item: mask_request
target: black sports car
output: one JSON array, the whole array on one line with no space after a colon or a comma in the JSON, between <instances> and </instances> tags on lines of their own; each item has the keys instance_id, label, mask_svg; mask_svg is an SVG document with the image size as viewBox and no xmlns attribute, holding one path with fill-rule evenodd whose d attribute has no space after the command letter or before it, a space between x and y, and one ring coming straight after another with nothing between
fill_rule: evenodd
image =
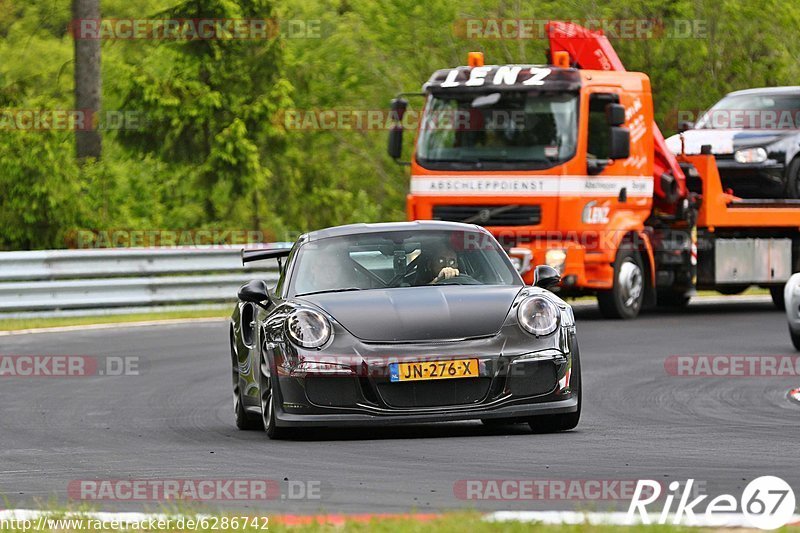
<instances>
[{"instance_id":1,"label":"black sports car","mask_svg":"<svg viewBox=\"0 0 800 533\"><path fill-rule=\"evenodd\" d=\"M277 287L271 292L263 280L253 280L241 287L230 325L231 362L236 425L242 429L264 428L270 438L279 438L292 428L383 424L480 419L486 424L528 423L535 432L569 430L578 424L581 408L581 383L578 347L572 308L546 288L560 281L555 269L538 266L535 286L527 288L496 240L480 226L446 222L418 222L347 225L301 235L291 249L243 250L243 262L278 259L282 269Z\"/></svg>"}]
</instances>

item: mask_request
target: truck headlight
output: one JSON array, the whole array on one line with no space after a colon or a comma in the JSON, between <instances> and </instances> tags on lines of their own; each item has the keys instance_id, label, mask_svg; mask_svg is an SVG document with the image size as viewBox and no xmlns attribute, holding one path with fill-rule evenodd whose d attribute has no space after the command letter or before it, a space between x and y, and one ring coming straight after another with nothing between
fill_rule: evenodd
<instances>
[{"instance_id":1,"label":"truck headlight","mask_svg":"<svg viewBox=\"0 0 800 533\"><path fill-rule=\"evenodd\" d=\"M517 317L520 327L526 331L538 337L548 335L552 333L558 328L561 314L557 306L549 300L541 296L532 296L522 301L519 306L517 312Z\"/></svg>"},{"instance_id":2,"label":"truck headlight","mask_svg":"<svg viewBox=\"0 0 800 533\"><path fill-rule=\"evenodd\" d=\"M739 150L734 153L734 159L739 163L745 164L750 163L761 163L767 160L767 153L765 149L761 147L751 148Z\"/></svg>"},{"instance_id":3,"label":"truck headlight","mask_svg":"<svg viewBox=\"0 0 800 533\"><path fill-rule=\"evenodd\" d=\"M550 249L546 251L545 258L545 264L557 270L561 274L563 273L566 256L566 251L563 249Z\"/></svg>"},{"instance_id":4,"label":"truck headlight","mask_svg":"<svg viewBox=\"0 0 800 533\"><path fill-rule=\"evenodd\" d=\"M332 328L328 319L323 315L317 311L306 309L299 309L288 316L285 323L287 334L294 343L304 348L316 349L327 343L332 334Z\"/></svg>"}]
</instances>

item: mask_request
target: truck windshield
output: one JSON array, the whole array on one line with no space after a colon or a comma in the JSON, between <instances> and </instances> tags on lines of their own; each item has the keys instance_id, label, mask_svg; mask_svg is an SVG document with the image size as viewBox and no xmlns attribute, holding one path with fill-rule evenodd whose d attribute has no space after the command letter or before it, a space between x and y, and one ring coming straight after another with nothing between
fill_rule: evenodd
<instances>
[{"instance_id":1,"label":"truck windshield","mask_svg":"<svg viewBox=\"0 0 800 533\"><path fill-rule=\"evenodd\" d=\"M424 166L452 163L471 164L487 168L495 167L546 168L572 158L576 150L578 99L577 94L515 91L489 93L438 93L430 96L422 120L416 153L417 161Z\"/></svg>"},{"instance_id":2,"label":"truck windshield","mask_svg":"<svg viewBox=\"0 0 800 533\"><path fill-rule=\"evenodd\" d=\"M773 94L765 93L761 94L731 95L725 97L703 114L695 127L697 129L800 129L800 94Z\"/></svg>"}]
</instances>

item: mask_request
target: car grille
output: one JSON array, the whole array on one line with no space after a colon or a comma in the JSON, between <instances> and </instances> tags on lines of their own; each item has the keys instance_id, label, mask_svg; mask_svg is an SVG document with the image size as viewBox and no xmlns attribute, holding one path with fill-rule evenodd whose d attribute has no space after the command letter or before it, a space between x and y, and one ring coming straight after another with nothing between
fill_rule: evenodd
<instances>
[{"instance_id":1,"label":"car grille","mask_svg":"<svg viewBox=\"0 0 800 533\"><path fill-rule=\"evenodd\" d=\"M535 225L541 223L541 205L508 205L504 206L492 205L438 205L433 207L433 219L437 220L463 222L472 223L487 226L512 226Z\"/></svg>"},{"instance_id":2,"label":"car grille","mask_svg":"<svg viewBox=\"0 0 800 533\"><path fill-rule=\"evenodd\" d=\"M318 376L316 377L307 377L305 380L306 394L310 402L317 405L335 407L353 406L357 404L360 397L358 384L356 378L350 377Z\"/></svg>"},{"instance_id":3,"label":"car grille","mask_svg":"<svg viewBox=\"0 0 800 533\"><path fill-rule=\"evenodd\" d=\"M387 405L395 407L430 407L469 404L478 402L486 396L491 381L490 378L463 378L441 380L382 383L378 385L379 393Z\"/></svg>"},{"instance_id":4,"label":"car grille","mask_svg":"<svg viewBox=\"0 0 800 533\"><path fill-rule=\"evenodd\" d=\"M557 380L556 365L549 361L545 362L537 362L519 363L511 365L510 375L507 380L507 385L509 392L516 396L533 396L546 394L554 390L557 384Z\"/></svg>"}]
</instances>

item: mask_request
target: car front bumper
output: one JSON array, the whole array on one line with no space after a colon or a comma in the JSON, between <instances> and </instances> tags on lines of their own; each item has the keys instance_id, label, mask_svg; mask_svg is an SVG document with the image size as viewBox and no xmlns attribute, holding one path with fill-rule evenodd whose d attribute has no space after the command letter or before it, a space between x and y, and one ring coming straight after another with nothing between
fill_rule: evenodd
<instances>
[{"instance_id":1,"label":"car front bumper","mask_svg":"<svg viewBox=\"0 0 800 533\"><path fill-rule=\"evenodd\" d=\"M363 345L355 346L357 364L348 366L362 371L302 375L296 371L278 371L275 412L277 426L298 427L384 425L497 418L527 418L540 415L571 413L578 410L579 398L573 389L579 377L572 373L579 355L574 327L561 327L558 332L531 351L513 350L509 341L501 335L495 338L466 341L447 346L419 346L393 347L391 359L387 358L386 347L372 347L372 353ZM429 353L436 353L431 359L442 361L467 358L478 358L480 371L477 377L403 382L391 382L386 361L414 362ZM330 355L316 354L316 361L329 359Z\"/></svg>"}]
</instances>

